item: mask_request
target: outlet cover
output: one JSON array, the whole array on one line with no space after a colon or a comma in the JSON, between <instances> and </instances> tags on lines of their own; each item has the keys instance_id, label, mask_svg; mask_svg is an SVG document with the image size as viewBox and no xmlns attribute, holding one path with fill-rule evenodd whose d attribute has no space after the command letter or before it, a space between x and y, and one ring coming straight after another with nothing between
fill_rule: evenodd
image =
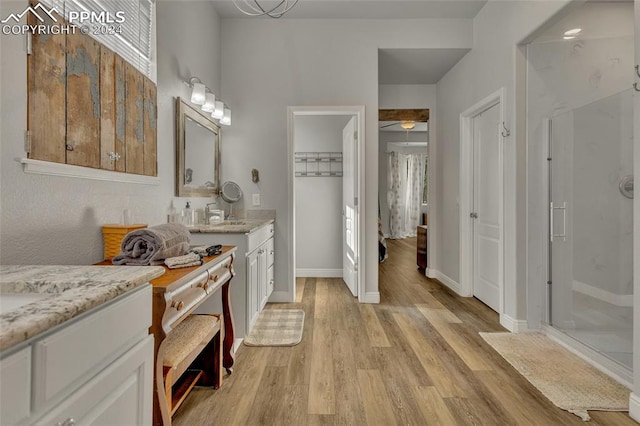
<instances>
[{"instance_id":1,"label":"outlet cover","mask_svg":"<svg viewBox=\"0 0 640 426\"><path fill-rule=\"evenodd\" d=\"M252 205L255 207L260 206L261 204L260 198L260 194L252 194Z\"/></svg>"}]
</instances>

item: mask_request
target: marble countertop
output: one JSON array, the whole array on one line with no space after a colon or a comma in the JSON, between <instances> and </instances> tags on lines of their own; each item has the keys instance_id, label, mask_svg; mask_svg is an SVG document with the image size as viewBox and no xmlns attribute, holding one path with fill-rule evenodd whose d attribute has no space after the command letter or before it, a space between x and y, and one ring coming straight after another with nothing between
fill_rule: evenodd
<instances>
[{"instance_id":1,"label":"marble countertop","mask_svg":"<svg viewBox=\"0 0 640 426\"><path fill-rule=\"evenodd\" d=\"M188 230L192 233L250 233L255 231L266 225L273 223L274 219L240 219L236 220L226 220L217 224L203 225L197 225Z\"/></svg>"},{"instance_id":2,"label":"marble countertop","mask_svg":"<svg viewBox=\"0 0 640 426\"><path fill-rule=\"evenodd\" d=\"M0 350L4 350L27 340L122 294L138 287L163 274L165 269L160 266L92 266L46 265L0 265L0 301L3 294L47 294L43 298L0 314Z\"/></svg>"}]
</instances>

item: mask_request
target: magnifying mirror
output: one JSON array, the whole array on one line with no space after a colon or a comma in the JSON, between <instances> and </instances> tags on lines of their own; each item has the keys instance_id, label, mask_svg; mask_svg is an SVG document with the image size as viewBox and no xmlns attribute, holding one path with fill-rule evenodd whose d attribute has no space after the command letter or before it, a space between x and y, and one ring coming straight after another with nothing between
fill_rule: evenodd
<instances>
[{"instance_id":1,"label":"magnifying mirror","mask_svg":"<svg viewBox=\"0 0 640 426\"><path fill-rule=\"evenodd\" d=\"M234 203L238 202L242 197L242 191L238 184L232 181L227 181L222 184L221 190L221 196L224 201L230 204L230 210L228 218L230 219L234 219L232 208Z\"/></svg>"}]
</instances>

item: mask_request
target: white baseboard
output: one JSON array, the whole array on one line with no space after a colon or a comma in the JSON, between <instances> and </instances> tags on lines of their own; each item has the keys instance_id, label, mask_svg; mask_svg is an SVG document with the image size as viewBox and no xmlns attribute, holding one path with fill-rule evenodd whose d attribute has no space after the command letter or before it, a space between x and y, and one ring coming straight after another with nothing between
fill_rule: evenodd
<instances>
[{"instance_id":1,"label":"white baseboard","mask_svg":"<svg viewBox=\"0 0 640 426\"><path fill-rule=\"evenodd\" d=\"M295 297L288 291L276 291L274 290L270 296L268 300L268 302L273 303L291 303L295 302Z\"/></svg>"},{"instance_id":2,"label":"white baseboard","mask_svg":"<svg viewBox=\"0 0 640 426\"><path fill-rule=\"evenodd\" d=\"M530 329L526 320L517 320L505 314L500 314L500 324L508 330L513 333L519 333L535 331Z\"/></svg>"},{"instance_id":3,"label":"white baseboard","mask_svg":"<svg viewBox=\"0 0 640 426\"><path fill-rule=\"evenodd\" d=\"M622 307L633 307L633 295L622 295L613 293L579 281L574 280L572 288L575 291L614 305Z\"/></svg>"},{"instance_id":4,"label":"white baseboard","mask_svg":"<svg viewBox=\"0 0 640 426\"><path fill-rule=\"evenodd\" d=\"M640 422L640 396L639 396L634 392L633 391L630 395L629 402L629 416L633 419L639 422Z\"/></svg>"},{"instance_id":5,"label":"white baseboard","mask_svg":"<svg viewBox=\"0 0 640 426\"><path fill-rule=\"evenodd\" d=\"M445 285L456 293L456 294L461 295L461 291L460 284L446 275L439 271L433 269L429 269L429 273L428 277L437 279Z\"/></svg>"},{"instance_id":6,"label":"white baseboard","mask_svg":"<svg viewBox=\"0 0 640 426\"><path fill-rule=\"evenodd\" d=\"M317 269L298 268L296 271L296 277L307 277L330 278L341 278L343 275L343 269Z\"/></svg>"},{"instance_id":7,"label":"white baseboard","mask_svg":"<svg viewBox=\"0 0 640 426\"><path fill-rule=\"evenodd\" d=\"M380 303L380 293L378 292L366 292L364 296L364 299L360 303L378 304Z\"/></svg>"}]
</instances>

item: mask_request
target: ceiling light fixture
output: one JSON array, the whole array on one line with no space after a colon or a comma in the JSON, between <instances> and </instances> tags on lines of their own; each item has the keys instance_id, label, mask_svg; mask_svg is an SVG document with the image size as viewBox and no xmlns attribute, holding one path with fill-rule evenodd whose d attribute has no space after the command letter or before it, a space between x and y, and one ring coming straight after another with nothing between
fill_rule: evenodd
<instances>
[{"instance_id":1,"label":"ceiling light fixture","mask_svg":"<svg viewBox=\"0 0 640 426\"><path fill-rule=\"evenodd\" d=\"M240 12L248 16L268 16L275 19L280 18L297 4L298 0L278 0L274 6L265 6L261 4L259 0L233 0L233 3Z\"/></svg>"},{"instance_id":2,"label":"ceiling light fixture","mask_svg":"<svg viewBox=\"0 0 640 426\"><path fill-rule=\"evenodd\" d=\"M566 40L571 40L577 38L574 36L564 36L563 39Z\"/></svg>"},{"instance_id":3,"label":"ceiling light fixture","mask_svg":"<svg viewBox=\"0 0 640 426\"><path fill-rule=\"evenodd\" d=\"M407 130L411 130L415 128L415 122L413 121L403 121L400 125L403 129Z\"/></svg>"},{"instance_id":4,"label":"ceiling light fixture","mask_svg":"<svg viewBox=\"0 0 640 426\"><path fill-rule=\"evenodd\" d=\"M565 37L566 36L572 36L576 35L582 31L582 29L580 28L575 28L564 32Z\"/></svg>"}]
</instances>

